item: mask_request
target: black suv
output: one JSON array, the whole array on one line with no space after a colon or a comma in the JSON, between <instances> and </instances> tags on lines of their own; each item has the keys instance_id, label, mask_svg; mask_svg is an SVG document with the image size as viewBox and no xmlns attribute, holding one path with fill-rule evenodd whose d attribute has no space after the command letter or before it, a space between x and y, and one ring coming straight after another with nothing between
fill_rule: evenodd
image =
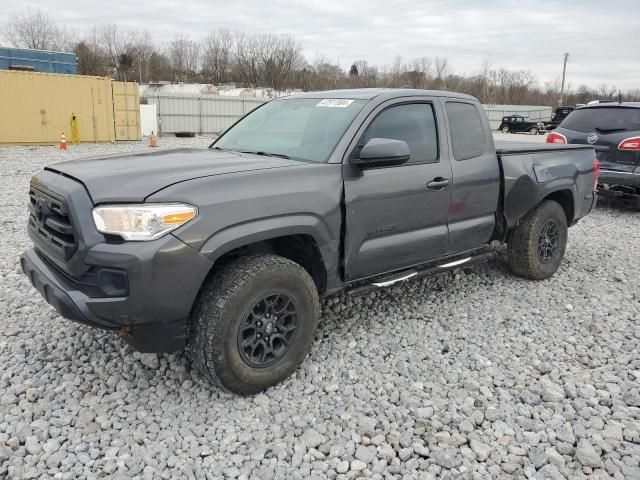
<instances>
[{"instance_id":1,"label":"black suv","mask_svg":"<svg viewBox=\"0 0 640 480\"><path fill-rule=\"evenodd\" d=\"M575 107L565 106L563 107L558 107L552 115L552 122L556 122L554 123L559 124L574 110L575 110Z\"/></svg>"},{"instance_id":2,"label":"black suv","mask_svg":"<svg viewBox=\"0 0 640 480\"><path fill-rule=\"evenodd\" d=\"M575 107L567 106L563 106L555 109L555 112L552 114L550 122L545 123L545 129L548 131L557 128L560 123L575 109Z\"/></svg>"},{"instance_id":3,"label":"black suv","mask_svg":"<svg viewBox=\"0 0 640 480\"><path fill-rule=\"evenodd\" d=\"M601 168L600 182L598 191L603 196L622 197L640 207L640 102L607 103L590 105L576 109L546 138L548 143L588 144L594 146Z\"/></svg>"},{"instance_id":4,"label":"black suv","mask_svg":"<svg viewBox=\"0 0 640 480\"><path fill-rule=\"evenodd\" d=\"M504 116L498 129L503 133L510 133L527 132L531 134L536 135L540 133L544 130L544 126L542 122L537 122L529 120L529 118L521 115Z\"/></svg>"}]
</instances>

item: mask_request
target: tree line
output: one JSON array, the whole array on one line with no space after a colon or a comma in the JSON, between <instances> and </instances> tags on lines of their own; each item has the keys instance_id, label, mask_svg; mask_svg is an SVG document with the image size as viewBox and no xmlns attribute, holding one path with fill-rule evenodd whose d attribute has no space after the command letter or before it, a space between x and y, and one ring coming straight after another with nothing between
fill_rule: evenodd
<instances>
[{"instance_id":1,"label":"tree line","mask_svg":"<svg viewBox=\"0 0 640 480\"><path fill-rule=\"evenodd\" d=\"M364 60L356 60L347 69L321 55L311 61L305 57L301 43L290 35L250 34L222 29L214 30L198 42L183 34L177 34L172 40L162 43L154 40L148 30L124 30L113 24L99 25L87 32L77 33L58 25L42 11L27 9L11 16L3 29L5 41L17 48L69 51L76 53L79 73L85 75L111 76L116 79L143 83L163 81L207 83L245 87L264 87L276 90L320 90L365 87L404 87L447 90L471 94L487 104L520 104L557 106L560 96L560 78L540 83L534 73L528 70L513 70L492 66L489 57L485 58L478 72L471 75L455 73L446 57L422 57L405 61L398 55L390 65L376 66ZM640 88L623 92L604 83L595 88L585 85L567 88L564 95L564 105L584 103L594 99L640 101Z\"/></svg>"}]
</instances>

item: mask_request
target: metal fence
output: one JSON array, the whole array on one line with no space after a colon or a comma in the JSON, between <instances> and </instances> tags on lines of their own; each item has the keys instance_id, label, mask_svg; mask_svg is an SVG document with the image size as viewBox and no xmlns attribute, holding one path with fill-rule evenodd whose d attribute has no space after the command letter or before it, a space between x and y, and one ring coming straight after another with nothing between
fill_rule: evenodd
<instances>
[{"instance_id":1,"label":"metal fence","mask_svg":"<svg viewBox=\"0 0 640 480\"><path fill-rule=\"evenodd\" d=\"M222 132L239 118L266 101L262 99L250 97L204 96L175 96L160 95L145 97L148 104L155 104L159 134L169 134L179 132L190 132L198 134L213 134ZM551 119L552 107L519 105L483 105L490 122L491 130L498 130L502 117L515 114L527 116L534 121L547 121Z\"/></svg>"},{"instance_id":2,"label":"metal fence","mask_svg":"<svg viewBox=\"0 0 640 480\"><path fill-rule=\"evenodd\" d=\"M241 97L236 98L219 96L150 96L145 99L147 104L155 104L158 123L159 135L180 132L190 132L198 134L212 134L221 132L238 119L264 102L265 100L253 98Z\"/></svg>"},{"instance_id":3,"label":"metal fence","mask_svg":"<svg viewBox=\"0 0 640 480\"><path fill-rule=\"evenodd\" d=\"M504 116L515 115L522 115L528 117L532 121L550 121L552 112L552 108L543 106L513 105L483 105L485 111L489 120L492 131L499 128L501 121Z\"/></svg>"}]
</instances>

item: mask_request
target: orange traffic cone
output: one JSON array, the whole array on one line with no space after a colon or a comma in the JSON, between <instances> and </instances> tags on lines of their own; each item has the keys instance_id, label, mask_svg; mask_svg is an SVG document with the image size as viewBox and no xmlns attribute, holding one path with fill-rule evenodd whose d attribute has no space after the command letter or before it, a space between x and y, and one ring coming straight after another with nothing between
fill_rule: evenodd
<instances>
[{"instance_id":1,"label":"orange traffic cone","mask_svg":"<svg viewBox=\"0 0 640 480\"><path fill-rule=\"evenodd\" d=\"M149 137L148 147L157 147L157 140L155 136L153 131L152 131Z\"/></svg>"},{"instance_id":2,"label":"orange traffic cone","mask_svg":"<svg viewBox=\"0 0 640 480\"><path fill-rule=\"evenodd\" d=\"M61 150L67 150L67 146L66 137L64 133L64 131L61 135L60 139L59 148Z\"/></svg>"}]
</instances>

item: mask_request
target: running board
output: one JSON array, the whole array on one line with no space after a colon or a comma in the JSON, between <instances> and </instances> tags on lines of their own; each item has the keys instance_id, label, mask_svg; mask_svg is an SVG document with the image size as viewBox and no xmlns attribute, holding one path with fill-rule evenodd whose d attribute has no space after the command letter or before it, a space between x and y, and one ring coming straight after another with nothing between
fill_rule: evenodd
<instances>
[{"instance_id":1,"label":"running board","mask_svg":"<svg viewBox=\"0 0 640 480\"><path fill-rule=\"evenodd\" d=\"M484 262L493 258L496 254L491 251L484 251L474 255L446 263L439 265L435 265L419 269L410 269L376 278L369 283L348 289L346 293L352 297L364 295L393 285L407 280L425 278L449 271L460 267Z\"/></svg>"}]
</instances>

